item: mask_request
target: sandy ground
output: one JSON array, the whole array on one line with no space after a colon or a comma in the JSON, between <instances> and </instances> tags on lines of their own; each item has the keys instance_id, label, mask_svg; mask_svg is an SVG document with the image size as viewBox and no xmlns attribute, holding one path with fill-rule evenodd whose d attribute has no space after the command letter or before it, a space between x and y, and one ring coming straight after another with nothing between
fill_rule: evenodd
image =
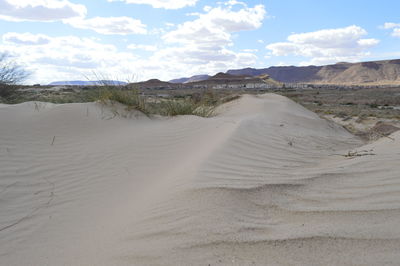
<instances>
[{"instance_id":1,"label":"sandy ground","mask_svg":"<svg viewBox=\"0 0 400 266\"><path fill-rule=\"evenodd\" d=\"M56 105L30 102L17 105L0 105L0 265L9 265L400 265L400 132L366 145L341 127L325 120L282 96L267 94L262 96L244 96L239 100L221 106L218 116L208 119L191 116L150 119L137 113L125 113L120 107L110 108L93 103Z\"/></svg>"}]
</instances>

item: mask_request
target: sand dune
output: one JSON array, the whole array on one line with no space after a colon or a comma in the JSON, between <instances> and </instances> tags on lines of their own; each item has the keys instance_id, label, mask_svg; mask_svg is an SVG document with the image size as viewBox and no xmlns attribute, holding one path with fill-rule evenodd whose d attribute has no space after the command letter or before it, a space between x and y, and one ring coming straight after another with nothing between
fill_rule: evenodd
<instances>
[{"instance_id":1,"label":"sand dune","mask_svg":"<svg viewBox=\"0 0 400 266\"><path fill-rule=\"evenodd\" d=\"M220 107L218 116L208 119L191 116L150 119L138 113L125 113L121 107L107 108L94 103L57 105L31 102L17 105L0 105L0 265L399 265L400 258L400 132L366 145L339 126L325 120L282 96L266 94L261 96L246 96ZM344 157L350 150L365 156Z\"/></svg>"}]
</instances>

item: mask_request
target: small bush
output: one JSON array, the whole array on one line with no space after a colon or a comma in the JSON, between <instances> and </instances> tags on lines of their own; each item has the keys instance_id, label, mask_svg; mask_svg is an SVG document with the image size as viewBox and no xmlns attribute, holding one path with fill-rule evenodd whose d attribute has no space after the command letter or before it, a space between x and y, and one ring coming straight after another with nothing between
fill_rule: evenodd
<instances>
[{"instance_id":1,"label":"small bush","mask_svg":"<svg viewBox=\"0 0 400 266\"><path fill-rule=\"evenodd\" d=\"M343 111L338 111L340 112L335 115L335 116L340 118L344 118L348 117L348 114L347 113Z\"/></svg>"},{"instance_id":2,"label":"small bush","mask_svg":"<svg viewBox=\"0 0 400 266\"><path fill-rule=\"evenodd\" d=\"M11 84L7 84L0 82L0 97L5 98L3 99L8 99L15 94L17 88L16 85Z\"/></svg>"},{"instance_id":3,"label":"small bush","mask_svg":"<svg viewBox=\"0 0 400 266\"><path fill-rule=\"evenodd\" d=\"M16 85L25 80L29 76L29 72L28 72L19 65L14 62L9 54L5 53L0 53L0 96L3 100L7 101L13 101L15 97L16 93L18 87Z\"/></svg>"}]
</instances>

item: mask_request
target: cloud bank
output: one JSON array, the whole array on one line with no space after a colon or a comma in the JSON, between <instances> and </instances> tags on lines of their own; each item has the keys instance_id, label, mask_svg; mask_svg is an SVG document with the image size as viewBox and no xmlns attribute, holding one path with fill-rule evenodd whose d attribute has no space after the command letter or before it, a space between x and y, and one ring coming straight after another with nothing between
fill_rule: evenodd
<instances>
[{"instance_id":1,"label":"cloud bank","mask_svg":"<svg viewBox=\"0 0 400 266\"><path fill-rule=\"evenodd\" d=\"M108 35L118 35L141 34L146 34L147 32L146 26L139 20L128 17L96 17L88 19L70 19L65 22L76 28L83 29L87 29L92 30L98 33Z\"/></svg>"},{"instance_id":2,"label":"cloud bank","mask_svg":"<svg viewBox=\"0 0 400 266\"><path fill-rule=\"evenodd\" d=\"M86 18L87 9L84 5L71 3L67 0L20 0L16 1L6 0L0 0L0 19L17 22L25 21L48 22L61 21L75 28L92 30L100 34L111 35L145 34L147 33L146 25L143 24L140 20L125 16L121 17L102 17Z\"/></svg>"},{"instance_id":3,"label":"cloud bank","mask_svg":"<svg viewBox=\"0 0 400 266\"><path fill-rule=\"evenodd\" d=\"M343 28L327 29L305 33L288 35L287 42L280 42L267 45L266 48L271 51L271 54L275 56L287 56L292 55L310 58L310 61L301 63L304 64L327 64L342 61L357 61L369 54L367 50L379 44L379 40L375 39L365 39L363 38L368 32L361 27L354 25Z\"/></svg>"},{"instance_id":4,"label":"cloud bank","mask_svg":"<svg viewBox=\"0 0 400 266\"><path fill-rule=\"evenodd\" d=\"M127 3L128 4L145 4L150 5L154 8L174 9L178 9L183 8L189 6L193 6L196 4L198 0L107 0L110 2L123 1Z\"/></svg>"},{"instance_id":5,"label":"cloud bank","mask_svg":"<svg viewBox=\"0 0 400 266\"><path fill-rule=\"evenodd\" d=\"M391 35L394 37L400 37L400 23L396 23L388 22L383 25L384 30L385 29L391 29L392 31Z\"/></svg>"},{"instance_id":6,"label":"cloud bank","mask_svg":"<svg viewBox=\"0 0 400 266\"><path fill-rule=\"evenodd\" d=\"M20 0L16 1L6 0L0 0L0 19L11 21L38 21L49 22L59 20L72 18L83 17L86 15L87 11L86 6L79 4L74 4L66 0Z\"/></svg>"}]
</instances>

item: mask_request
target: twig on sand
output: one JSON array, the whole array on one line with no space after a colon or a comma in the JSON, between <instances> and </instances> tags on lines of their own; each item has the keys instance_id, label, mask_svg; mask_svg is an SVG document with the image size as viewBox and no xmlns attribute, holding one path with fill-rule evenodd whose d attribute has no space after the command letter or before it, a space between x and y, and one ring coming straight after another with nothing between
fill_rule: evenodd
<instances>
[{"instance_id":1,"label":"twig on sand","mask_svg":"<svg viewBox=\"0 0 400 266\"><path fill-rule=\"evenodd\" d=\"M55 136L54 135L51 143L52 147L53 145L55 140Z\"/></svg>"},{"instance_id":2,"label":"twig on sand","mask_svg":"<svg viewBox=\"0 0 400 266\"><path fill-rule=\"evenodd\" d=\"M355 151L348 151L348 153L344 155L341 156L343 156L350 159L357 157L365 156L370 155L376 155L376 154L371 152L373 152L373 149L369 150Z\"/></svg>"},{"instance_id":3,"label":"twig on sand","mask_svg":"<svg viewBox=\"0 0 400 266\"><path fill-rule=\"evenodd\" d=\"M353 151L348 151L348 153L346 154L330 154L333 155L342 156L349 159L354 159L352 158L358 157L371 155L375 155L377 154L373 153L373 149L369 150Z\"/></svg>"},{"instance_id":4,"label":"twig on sand","mask_svg":"<svg viewBox=\"0 0 400 266\"><path fill-rule=\"evenodd\" d=\"M37 110L39 113L39 107L37 103L38 102L34 102L35 107L34 107L36 112Z\"/></svg>"}]
</instances>

